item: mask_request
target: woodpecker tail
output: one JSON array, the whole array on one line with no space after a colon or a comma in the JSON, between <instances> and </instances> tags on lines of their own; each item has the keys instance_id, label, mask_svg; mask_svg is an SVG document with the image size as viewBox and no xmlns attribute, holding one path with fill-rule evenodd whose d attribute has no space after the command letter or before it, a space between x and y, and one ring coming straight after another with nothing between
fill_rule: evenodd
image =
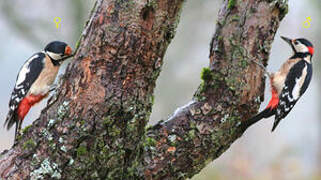
<instances>
[{"instance_id":1,"label":"woodpecker tail","mask_svg":"<svg viewBox=\"0 0 321 180\"><path fill-rule=\"evenodd\" d=\"M265 109L261 112L250 119L243 122L242 121L241 128L241 129L243 132L249 127L255 123L259 121L264 118L267 118L275 114L279 102L279 98L276 90L272 87L272 97L269 103ZM273 127L273 129L272 132L274 129Z\"/></svg>"},{"instance_id":2,"label":"woodpecker tail","mask_svg":"<svg viewBox=\"0 0 321 180\"><path fill-rule=\"evenodd\" d=\"M273 132L276 128L280 122L283 117L280 117L276 116L275 119L271 132Z\"/></svg>"},{"instance_id":3,"label":"woodpecker tail","mask_svg":"<svg viewBox=\"0 0 321 180\"><path fill-rule=\"evenodd\" d=\"M16 111L17 110L9 110L8 114L5 121L4 126L8 130L18 121L18 117Z\"/></svg>"},{"instance_id":4,"label":"woodpecker tail","mask_svg":"<svg viewBox=\"0 0 321 180\"><path fill-rule=\"evenodd\" d=\"M15 143L20 132L21 127L23 120L20 120L18 115L17 110L14 110L9 112L5 121L5 124L4 125L8 131L14 124L16 125L15 130L15 136L14 141Z\"/></svg>"},{"instance_id":5,"label":"woodpecker tail","mask_svg":"<svg viewBox=\"0 0 321 180\"><path fill-rule=\"evenodd\" d=\"M22 124L23 120L29 111L32 106L42 100L47 95L29 95L21 100L17 107L10 109L6 119L5 122L4 127L5 125L8 131L14 124L16 124L15 131L15 143L17 139L17 138L20 134L20 131L22 127Z\"/></svg>"},{"instance_id":6,"label":"woodpecker tail","mask_svg":"<svg viewBox=\"0 0 321 180\"><path fill-rule=\"evenodd\" d=\"M243 132L252 125L264 118L267 118L275 114L276 110L276 109L267 108L265 109L258 114L251 118L241 123L241 128Z\"/></svg>"},{"instance_id":7,"label":"woodpecker tail","mask_svg":"<svg viewBox=\"0 0 321 180\"><path fill-rule=\"evenodd\" d=\"M16 142L18 135L20 128L21 130L22 120L19 120L18 113L17 115L17 110L10 110L5 121L5 124L4 125L8 131L14 124L16 124L15 131L15 138L14 142Z\"/></svg>"}]
</instances>

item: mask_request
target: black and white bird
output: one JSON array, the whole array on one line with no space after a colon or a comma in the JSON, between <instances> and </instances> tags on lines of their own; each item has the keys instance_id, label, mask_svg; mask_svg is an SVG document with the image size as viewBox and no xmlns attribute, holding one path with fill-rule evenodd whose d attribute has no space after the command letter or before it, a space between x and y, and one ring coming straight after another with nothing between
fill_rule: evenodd
<instances>
[{"instance_id":1,"label":"black and white bird","mask_svg":"<svg viewBox=\"0 0 321 180\"><path fill-rule=\"evenodd\" d=\"M16 123L15 138L15 142L17 137L20 132L23 120L29 111L32 106L39 102L48 95L57 75L60 65L64 60L71 56L72 50L70 46L63 42L57 41L53 41L48 44L44 49L44 51L37 53L33 55L24 63L19 72L16 81L9 103L9 111L6 118L4 126L9 130Z\"/></svg>"},{"instance_id":2,"label":"black and white bird","mask_svg":"<svg viewBox=\"0 0 321 180\"><path fill-rule=\"evenodd\" d=\"M280 37L284 40L290 45L294 53L281 67L278 72L272 73L270 75L270 81L271 87L272 97L269 103L265 109L257 115L246 121L242 122L244 130L251 125L263 118L267 118L271 116L275 115L275 120L273 125L272 132L273 132L283 118L285 118L292 109L296 103L305 92L309 86L312 76L312 57L314 53L314 49L312 43L304 38L294 39L293 40L285 37Z\"/></svg>"}]
</instances>

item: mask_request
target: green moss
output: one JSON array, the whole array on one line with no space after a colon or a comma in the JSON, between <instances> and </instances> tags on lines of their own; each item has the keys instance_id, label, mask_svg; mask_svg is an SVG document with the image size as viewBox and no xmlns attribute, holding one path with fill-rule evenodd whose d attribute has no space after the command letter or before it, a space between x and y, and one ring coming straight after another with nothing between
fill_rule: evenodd
<instances>
[{"instance_id":1,"label":"green moss","mask_svg":"<svg viewBox=\"0 0 321 180\"><path fill-rule=\"evenodd\" d=\"M288 12L288 5L286 4L287 5L280 6L279 9L279 14L280 20L282 20Z\"/></svg>"},{"instance_id":2,"label":"green moss","mask_svg":"<svg viewBox=\"0 0 321 180\"><path fill-rule=\"evenodd\" d=\"M32 125L30 125L26 126L22 131L24 135Z\"/></svg>"},{"instance_id":3,"label":"green moss","mask_svg":"<svg viewBox=\"0 0 321 180\"><path fill-rule=\"evenodd\" d=\"M250 13L253 14L257 12L257 9L253 7L250 8Z\"/></svg>"},{"instance_id":4,"label":"green moss","mask_svg":"<svg viewBox=\"0 0 321 180\"><path fill-rule=\"evenodd\" d=\"M236 0L229 0L228 3L228 4L227 8L230 9L234 8L236 4Z\"/></svg>"},{"instance_id":5,"label":"green moss","mask_svg":"<svg viewBox=\"0 0 321 180\"><path fill-rule=\"evenodd\" d=\"M281 7L280 15L282 19L283 19L286 14L288 13L288 9L289 9L287 4Z\"/></svg>"},{"instance_id":6,"label":"green moss","mask_svg":"<svg viewBox=\"0 0 321 180\"><path fill-rule=\"evenodd\" d=\"M193 129L189 131L188 134L188 138L190 139L194 139L195 137L195 130Z\"/></svg>"},{"instance_id":7,"label":"green moss","mask_svg":"<svg viewBox=\"0 0 321 180\"><path fill-rule=\"evenodd\" d=\"M109 116L108 116L104 118L103 123L108 127L110 127L112 124L111 120Z\"/></svg>"},{"instance_id":8,"label":"green moss","mask_svg":"<svg viewBox=\"0 0 321 180\"><path fill-rule=\"evenodd\" d=\"M219 73L212 72L210 69L210 68L205 67L207 68L203 68L201 74L201 78L202 80L197 92L195 93L194 97L201 101L205 100L206 98L207 97L203 96L203 92L205 92L207 88L217 89L219 81L223 80L223 76Z\"/></svg>"},{"instance_id":9,"label":"green moss","mask_svg":"<svg viewBox=\"0 0 321 180\"><path fill-rule=\"evenodd\" d=\"M151 95L151 100L152 106L154 104L155 100L155 96L153 95Z\"/></svg>"},{"instance_id":10,"label":"green moss","mask_svg":"<svg viewBox=\"0 0 321 180\"><path fill-rule=\"evenodd\" d=\"M196 124L195 121L191 121L190 123L190 127L191 129L195 129L196 128ZM198 108L196 111L196 114L200 114L201 112Z\"/></svg>"},{"instance_id":11,"label":"green moss","mask_svg":"<svg viewBox=\"0 0 321 180\"><path fill-rule=\"evenodd\" d=\"M149 1L148 1L146 5L148 7L152 7L156 9L158 6L158 5L157 1L153 0Z\"/></svg>"},{"instance_id":12,"label":"green moss","mask_svg":"<svg viewBox=\"0 0 321 180\"><path fill-rule=\"evenodd\" d=\"M236 15L234 15L231 17L231 21L239 21L240 20L240 16Z\"/></svg>"},{"instance_id":13,"label":"green moss","mask_svg":"<svg viewBox=\"0 0 321 180\"><path fill-rule=\"evenodd\" d=\"M220 81L224 79L224 76L221 75L223 74L212 72L209 68L205 67L207 68L203 68L201 74L201 78L203 81L203 86L205 86L209 84L207 83L211 83L211 85L214 85L212 84L216 82L210 82L211 81Z\"/></svg>"},{"instance_id":14,"label":"green moss","mask_svg":"<svg viewBox=\"0 0 321 180\"><path fill-rule=\"evenodd\" d=\"M244 59L243 58L240 62L240 66L243 68L246 68L248 64L248 63L249 62Z\"/></svg>"},{"instance_id":15,"label":"green moss","mask_svg":"<svg viewBox=\"0 0 321 180\"><path fill-rule=\"evenodd\" d=\"M139 161L137 159L137 157L135 161L134 160L131 167L127 168L127 171L129 176L127 177L135 177L135 173L137 172L137 168L139 165Z\"/></svg>"},{"instance_id":16,"label":"green moss","mask_svg":"<svg viewBox=\"0 0 321 180\"><path fill-rule=\"evenodd\" d=\"M49 146L51 150L55 150L56 148L56 143L52 142L54 141L49 141Z\"/></svg>"},{"instance_id":17,"label":"green moss","mask_svg":"<svg viewBox=\"0 0 321 180\"><path fill-rule=\"evenodd\" d=\"M274 0L272 1L267 1L270 3L270 7L275 8L277 8L278 9L280 13L279 14L280 20L282 20L288 12L288 0Z\"/></svg>"},{"instance_id":18,"label":"green moss","mask_svg":"<svg viewBox=\"0 0 321 180\"><path fill-rule=\"evenodd\" d=\"M211 70L207 67L205 68L203 68L201 74L201 78L203 81L207 81L211 80L212 76Z\"/></svg>"},{"instance_id":19,"label":"green moss","mask_svg":"<svg viewBox=\"0 0 321 180\"><path fill-rule=\"evenodd\" d=\"M152 129L154 127L152 125L148 124L145 126L145 132L146 132Z\"/></svg>"},{"instance_id":20,"label":"green moss","mask_svg":"<svg viewBox=\"0 0 321 180\"><path fill-rule=\"evenodd\" d=\"M81 41L82 37L83 36L80 36L75 45L74 55L76 52L77 52L80 46Z\"/></svg>"},{"instance_id":21,"label":"green moss","mask_svg":"<svg viewBox=\"0 0 321 180\"><path fill-rule=\"evenodd\" d=\"M145 147L148 146L155 146L157 142L154 138L148 137L146 137L144 145Z\"/></svg>"},{"instance_id":22,"label":"green moss","mask_svg":"<svg viewBox=\"0 0 321 180\"><path fill-rule=\"evenodd\" d=\"M19 133L16 138L17 141L20 141L22 139L23 135Z\"/></svg>"},{"instance_id":23,"label":"green moss","mask_svg":"<svg viewBox=\"0 0 321 180\"><path fill-rule=\"evenodd\" d=\"M27 140L25 143L24 141L23 148L24 149L32 149L36 147L36 143L31 139Z\"/></svg>"},{"instance_id":24,"label":"green moss","mask_svg":"<svg viewBox=\"0 0 321 180\"><path fill-rule=\"evenodd\" d=\"M116 127L117 128L113 128L111 133L110 131L109 134L109 135L115 137L119 136L121 133L121 129Z\"/></svg>"},{"instance_id":25,"label":"green moss","mask_svg":"<svg viewBox=\"0 0 321 180\"><path fill-rule=\"evenodd\" d=\"M238 82L232 77L226 77L225 81L227 86L228 86L230 90L235 91L238 84L237 85Z\"/></svg>"},{"instance_id":26,"label":"green moss","mask_svg":"<svg viewBox=\"0 0 321 180\"><path fill-rule=\"evenodd\" d=\"M79 146L77 149L77 156L82 156L86 154L87 152L87 148L84 146Z\"/></svg>"}]
</instances>

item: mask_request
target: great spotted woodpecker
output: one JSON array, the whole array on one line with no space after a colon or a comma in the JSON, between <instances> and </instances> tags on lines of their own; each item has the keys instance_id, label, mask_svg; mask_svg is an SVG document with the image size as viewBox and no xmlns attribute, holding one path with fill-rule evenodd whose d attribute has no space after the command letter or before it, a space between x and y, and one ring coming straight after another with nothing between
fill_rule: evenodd
<instances>
[{"instance_id":1,"label":"great spotted woodpecker","mask_svg":"<svg viewBox=\"0 0 321 180\"><path fill-rule=\"evenodd\" d=\"M273 132L283 118L285 118L292 109L301 96L305 93L310 82L312 77L312 57L314 53L314 49L312 43L307 40L302 38L298 39L291 39L284 37L280 37L284 40L290 45L294 53L294 55L287 60L281 67L278 72L270 74L270 81L271 87L272 97L267 106L264 110L255 116L241 124L244 130L251 125L260 120L275 115L275 120L273 125L272 132Z\"/></svg>"},{"instance_id":2,"label":"great spotted woodpecker","mask_svg":"<svg viewBox=\"0 0 321 180\"><path fill-rule=\"evenodd\" d=\"M44 51L36 53L27 60L21 68L19 72L17 77L15 86L11 95L11 98L9 102L9 111L4 124L8 130L16 123L15 138L15 142L17 137L20 132L23 120L32 106L39 102L48 95L51 87L55 79L59 69L61 62L71 56L73 50L66 43L58 41L53 41L48 44L44 49Z\"/></svg>"}]
</instances>

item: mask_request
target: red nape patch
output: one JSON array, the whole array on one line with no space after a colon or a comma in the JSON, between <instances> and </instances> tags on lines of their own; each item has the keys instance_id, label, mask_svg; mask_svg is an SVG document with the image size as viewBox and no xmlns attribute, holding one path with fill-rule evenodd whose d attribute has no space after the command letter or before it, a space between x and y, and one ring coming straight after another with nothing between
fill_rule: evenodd
<instances>
[{"instance_id":1,"label":"red nape patch","mask_svg":"<svg viewBox=\"0 0 321 180\"><path fill-rule=\"evenodd\" d=\"M309 52L312 56L314 53L314 48L312 47L308 47Z\"/></svg>"},{"instance_id":2,"label":"red nape patch","mask_svg":"<svg viewBox=\"0 0 321 180\"><path fill-rule=\"evenodd\" d=\"M279 100L277 91L272 87L272 97L267 107L265 108L268 109L268 108L272 109L276 108L278 106Z\"/></svg>"},{"instance_id":3,"label":"red nape patch","mask_svg":"<svg viewBox=\"0 0 321 180\"><path fill-rule=\"evenodd\" d=\"M23 99L20 103L18 109L18 114L19 120L23 120L29 111L32 106L40 101L45 97L47 96L45 95L30 95L24 98Z\"/></svg>"},{"instance_id":4,"label":"red nape patch","mask_svg":"<svg viewBox=\"0 0 321 180\"><path fill-rule=\"evenodd\" d=\"M66 46L64 54L69 56L70 55L72 54L72 50L70 46Z\"/></svg>"}]
</instances>

